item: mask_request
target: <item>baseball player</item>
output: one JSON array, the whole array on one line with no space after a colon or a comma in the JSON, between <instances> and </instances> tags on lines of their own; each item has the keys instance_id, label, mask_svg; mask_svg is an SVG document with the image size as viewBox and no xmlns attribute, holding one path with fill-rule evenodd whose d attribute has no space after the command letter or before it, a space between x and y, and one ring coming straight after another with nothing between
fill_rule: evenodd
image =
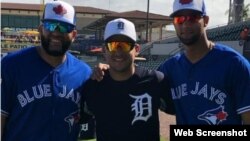
<instances>
[{"instance_id":1,"label":"baseball player","mask_svg":"<svg viewBox=\"0 0 250 141\"><path fill-rule=\"evenodd\" d=\"M171 88L171 94L175 104L176 112L177 124L205 124L209 125L238 124L250 124L250 65L244 57L226 45L215 43L207 39L206 28L208 24L209 18L206 12L204 0L193 0L189 1L179 0L174 0L173 13L170 15L173 19L175 29L180 40L184 45L184 53L181 53L171 58L159 67L159 70L169 77Z\"/></svg>"},{"instance_id":2,"label":"baseball player","mask_svg":"<svg viewBox=\"0 0 250 141\"><path fill-rule=\"evenodd\" d=\"M81 103L81 109L85 108L84 102L87 102L87 107L93 114L96 120L96 133L97 141L160 141L158 110L160 106L160 100L161 98L165 100L168 113L173 113L174 111L171 106L170 95L167 95L168 88L163 74L159 72L135 66L134 61L136 56L139 51L139 45L136 44L136 31L133 23L123 18L119 18L109 22L106 26L104 35L105 43L105 58L110 67L106 74L101 82L94 80L88 80L85 86Z\"/></svg>"},{"instance_id":3,"label":"baseball player","mask_svg":"<svg viewBox=\"0 0 250 141\"><path fill-rule=\"evenodd\" d=\"M79 104L81 96L80 92L87 79L90 77L91 71L90 67L84 62L79 60L69 53L67 52L77 33L76 29L75 12L74 8L70 5L62 1L54 1L46 3L42 23L39 27L39 29L41 40L41 46L34 47L30 47L8 55L1 60L1 76L2 80L1 85L1 119L2 141L77 141L79 130Z\"/></svg>"},{"instance_id":4,"label":"baseball player","mask_svg":"<svg viewBox=\"0 0 250 141\"><path fill-rule=\"evenodd\" d=\"M203 0L174 0L173 7L173 13L170 15L173 19L173 23L178 37L184 45L184 51L170 58L159 67L158 70L164 73L168 80L171 88L171 94L176 110L176 124L187 125L188 124L192 125L196 124L209 125L223 125L228 124L233 125L250 124L250 64L243 56L228 46L212 42L207 38L206 31L209 19L206 10L206 6ZM103 77L103 70L109 68L105 65L101 64L96 69L92 78L100 81Z\"/></svg>"}]
</instances>

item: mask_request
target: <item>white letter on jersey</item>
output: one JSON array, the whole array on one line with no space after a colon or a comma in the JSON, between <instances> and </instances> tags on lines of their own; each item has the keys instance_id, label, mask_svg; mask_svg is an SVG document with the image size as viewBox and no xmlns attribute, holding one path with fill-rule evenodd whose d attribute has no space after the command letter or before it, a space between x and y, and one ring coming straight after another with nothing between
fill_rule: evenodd
<instances>
[{"instance_id":1,"label":"white letter on jersey","mask_svg":"<svg viewBox=\"0 0 250 141\"><path fill-rule=\"evenodd\" d=\"M84 123L86 124L81 124L81 131L86 131L84 132L88 131L88 123Z\"/></svg>"},{"instance_id":2,"label":"white letter on jersey","mask_svg":"<svg viewBox=\"0 0 250 141\"><path fill-rule=\"evenodd\" d=\"M27 100L26 99L22 94L18 94L17 96L18 100L22 107L23 107L27 104Z\"/></svg>"},{"instance_id":3,"label":"white letter on jersey","mask_svg":"<svg viewBox=\"0 0 250 141\"><path fill-rule=\"evenodd\" d=\"M147 121L152 115L152 97L146 93L145 94L137 96L131 95L129 96L135 99L134 103L131 105L132 109L131 111L135 111L135 115L133 120L132 122L132 126L135 121L140 120Z\"/></svg>"}]
</instances>

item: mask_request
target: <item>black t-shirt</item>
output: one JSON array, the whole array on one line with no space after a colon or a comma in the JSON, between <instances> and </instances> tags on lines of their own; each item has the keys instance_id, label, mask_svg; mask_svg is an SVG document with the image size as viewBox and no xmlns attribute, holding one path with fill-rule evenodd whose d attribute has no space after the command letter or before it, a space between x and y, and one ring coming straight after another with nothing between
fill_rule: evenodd
<instances>
[{"instance_id":1,"label":"black t-shirt","mask_svg":"<svg viewBox=\"0 0 250 141\"><path fill-rule=\"evenodd\" d=\"M88 109L92 112L95 117L96 121L96 129L97 141L160 141L159 132L159 123L158 110L160 106L160 98L164 98L167 104L171 102L169 93L169 88L166 81L158 82L158 78L155 71L148 70L140 67L136 67L135 73L132 77L127 80L123 81L116 81L111 78L108 72L106 72L103 80L99 82L92 80L90 80L86 83L81 101L81 109L85 108L83 102L86 102ZM171 109L172 105L167 108L171 114Z\"/></svg>"}]
</instances>

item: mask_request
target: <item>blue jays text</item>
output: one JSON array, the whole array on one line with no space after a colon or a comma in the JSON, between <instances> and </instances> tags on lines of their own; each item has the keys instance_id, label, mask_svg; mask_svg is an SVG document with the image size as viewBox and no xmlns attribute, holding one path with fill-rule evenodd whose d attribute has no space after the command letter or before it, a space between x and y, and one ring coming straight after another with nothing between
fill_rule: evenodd
<instances>
[{"instance_id":1,"label":"blue jays text","mask_svg":"<svg viewBox=\"0 0 250 141\"><path fill-rule=\"evenodd\" d=\"M41 85L33 86L31 92L29 93L28 91L30 90L24 90L23 93L17 95L17 98L21 106L23 107L32 102L36 99L46 98L47 97L51 97L52 95L52 89L50 84L43 84ZM74 103L78 104L80 100L80 94L81 93L77 92L75 97L74 93L75 93L74 89L72 89L69 91L68 91L66 86L65 85L62 87L62 91L57 94L60 97L72 100Z\"/></svg>"}]
</instances>

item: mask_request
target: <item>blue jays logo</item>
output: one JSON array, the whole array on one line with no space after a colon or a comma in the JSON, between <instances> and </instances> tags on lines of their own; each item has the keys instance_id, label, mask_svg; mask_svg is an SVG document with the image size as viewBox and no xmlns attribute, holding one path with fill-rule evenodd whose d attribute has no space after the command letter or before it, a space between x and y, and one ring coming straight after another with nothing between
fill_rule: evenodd
<instances>
[{"instance_id":1,"label":"blue jays logo","mask_svg":"<svg viewBox=\"0 0 250 141\"><path fill-rule=\"evenodd\" d=\"M67 116L64 120L67 122L68 122L69 127L69 131L70 133L72 129L75 124L79 122L80 116L78 111L74 112Z\"/></svg>"},{"instance_id":2,"label":"blue jays logo","mask_svg":"<svg viewBox=\"0 0 250 141\"><path fill-rule=\"evenodd\" d=\"M198 119L206 121L209 125L219 125L222 121L226 120L227 116L228 116L227 112L224 111L224 106L219 106L218 108L212 109L207 111L200 115L198 115Z\"/></svg>"},{"instance_id":3,"label":"blue jays logo","mask_svg":"<svg viewBox=\"0 0 250 141\"><path fill-rule=\"evenodd\" d=\"M53 10L56 14L61 15L63 15L67 13L67 11L62 5L58 5L58 6L53 8Z\"/></svg>"},{"instance_id":4,"label":"blue jays logo","mask_svg":"<svg viewBox=\"0 0 250 141\"><path fill-rule=\"evenodd\" d=\"M117 27L119 29L124 29L124 23L122 22L118 22Z\"/></svg>"}]
</instances>

